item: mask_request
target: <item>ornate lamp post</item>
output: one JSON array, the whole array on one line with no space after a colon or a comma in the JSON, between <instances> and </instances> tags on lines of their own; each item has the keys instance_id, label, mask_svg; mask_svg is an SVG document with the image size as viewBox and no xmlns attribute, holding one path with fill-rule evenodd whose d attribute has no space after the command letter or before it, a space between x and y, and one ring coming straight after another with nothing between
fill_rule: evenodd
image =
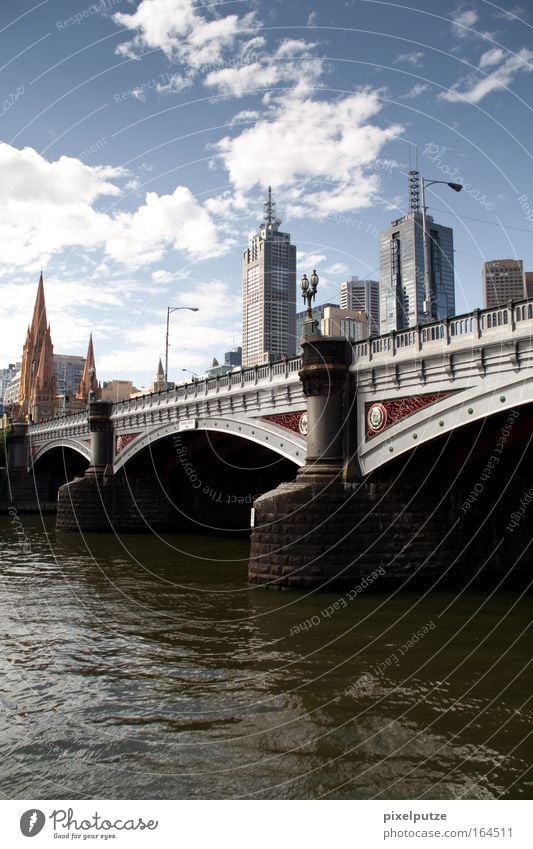
<instances>
[{"instance_id":1,"label":"ornate lamp post","mask_svg":"<svg viewBox=\"0 0 533 849\"><path fill-rule=\"evenodd\" d=\"M196 312L200 309L196 307L167 307L166 334L165 357L165 384L168 388L168 362L169 340L169 324L170 314L175 311L184 310L188 310Z\"/></svg>"},{"instance_id":2,"label":"ornate lamp post","mask_svg":"<svg viewBox=\"0 0 533 849\"><path fill-rule=\"evenodd\" d=\"M425 188L435 184L444 184L450 187L454 191L459 193L462 189L462 184L438 180L427 180L422 177L422 217L424 260L424 315L427 323L437 318L435 307L435 295L431 283L431 267L430 238L427 225L425 195Z\"/></svg>"},{"instance_id":3,"label":"ornate lamp post","mask_svg":"<svg viewBox=\"0 0 533 849\"><path fill-rule=\"evenodd\" d=\"M307 309L306 316L303 323L302 333L303 337L313 334L319 333L318 323L313 317L311 304L315 299L319 281L319 278L315 269L310 279L304 274L301 279L302 298L307 305Z\"/></svg>"}]
</instances>

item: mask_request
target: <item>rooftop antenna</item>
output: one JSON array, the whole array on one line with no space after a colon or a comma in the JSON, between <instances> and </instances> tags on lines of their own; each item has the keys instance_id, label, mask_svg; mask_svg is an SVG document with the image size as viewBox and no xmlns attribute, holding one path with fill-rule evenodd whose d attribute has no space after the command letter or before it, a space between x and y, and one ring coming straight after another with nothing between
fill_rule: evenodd
<instances>
[{"instance_id":1,"label":"rooftop antenna","mask_svg":"<svg viewBox=\"0 0 533 849\"><path fill-rule=\"evenodd\" d=\"M415 213L420 212L420 175L418 169L418 146L409 144L409 172L408 176L409 196L409 213ZM414 169L412 165L412 147L414 147Z\"/></svg>"},{"instance_id":2,"label":"rooftop antenna","mask_svg":"<svg viewBox=\"0 0 533 849\"><path fill-rule=\"evenodd\" d=\"M275 204L272 200L271 186L268 186L268 194L267 201L264 205L264 221L268 228L272 226L275 209Z\"/></svg>"}]
</instances>

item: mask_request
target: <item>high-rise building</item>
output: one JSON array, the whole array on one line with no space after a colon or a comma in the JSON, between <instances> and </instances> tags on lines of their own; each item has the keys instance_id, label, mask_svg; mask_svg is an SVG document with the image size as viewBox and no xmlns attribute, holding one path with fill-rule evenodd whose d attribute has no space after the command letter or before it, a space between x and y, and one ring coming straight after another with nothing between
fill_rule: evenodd
<instances>
[{"instance_id":1,"label":"high-rise building","mask_svg":"<svg viewBox=\"0 0 533 849\"><path fill-rule=\"evenodd\" d=\"M436 318L441 319L455 314L455 293L453 239L453 230L435 222L431 215L426 215L430 252L430 274L431 304L426 304L424 265L423 215L419 208L418 193L419 177L417 172L410 172L410 210L408 214L392 222L390 226L379 235L380 310L380 330L382 334L416 325Z\"/></svg>"},{"instance_id":2,"label":"high-rise building","mask_svg":"<svg viewBox=\"0 0 533 849\"><path fill-rule=\"evenodd\" d=\"M492 260L484 262L482 271L483 291L483 302L484 308L490 308L524 298L526 289L522 260L502 259L500 260Z\"/></svg>"},{"instance_id":3,"label":"high-rise building","mask_svg":"<svg viewBox=\"0 0 533 849\"><path fill-rule=\"evenodd\" d=\"M307 309L296 313L296 347L298 356L302 353L301 341L303 336L303 327L304 323L307 319ZM327 308L339 308L339 304L327 303L311 307L312 318L317 324L320 329L324 313Z\"/></svg>"},{"instance_id":4,"label":"high-rise building","mask_svg":"<svg viewBox=\"0 0 533 849\"><path fill-rule=\"evenodd\" d=\"M242 365L242 347L239 346L229 351L225 352L224 357L224 365L234 367L238 367Z\"/></svg>"},{"instance_id":5,"label":"high-rise building","mask_svg":"<svg viewBox=\"0 0 533 849\"><path fill-rule=\"evenodd\" d=\"M528 298L533 298L533 272L524 272L524 278L525 296Z\"/></svg>"},{"instance_id":6,"label":"high-rise building","mask_svg":"<svg viewBox=\"0 0 533 849\"><path fill-rule=\"evenodd\" d=\"M21 361L16 363L9 363L7 367L0 370L0 402L3 402L5 393L10 382L17 374L20 370L21 366Z\"/></svg>"},{"instance_id":7,"label":"high-rise building","mask_svg":"<svg viewBox=\"0 0 533 849\"><path fill-rule=\"evenodd\" d=\"M275 207L269 187L263 222L258 233L249 238L249 244L243 255L243 340L242 363L245 367L274 361L295 354L296 335L296 247L290 243L290 234L279 231L280 219L275 217Z\"/></svg>"},{"instance_id":8,"label":"high-rise building","mask_svg":"<svg viewBox=\"0 0 533 849\"><path fill-rule=\"evenodd\" d=\"M367 314L370 333L373 337L380 334L380 325L379 292L380 286L378 281L370 280L361 280L356 276L352 276L350 280L345 281L340 284L340 309L362 310Z\"/></svg>"},{"instance_id":9,"label":"high-rise building","mask_svg":"<svg viewBox=\"0 0 533 849\"><path fill-rule=\"evenodd\" d=\"M57 391L59 396L70 395L76 395L84 370L85 358L81 356L54 354L54 372L56 380Z\"/></svg>"},{"instance_id":10,"label":"high-rise building","mask_svg":"<svg viewBox=\"0 0 533 849\"><path fill-rule=\"evenodd\" d=\"M343 336L348 340L353 342L368 338L368 331L369 327L367 313L363 310L345 309L328 305L325 307L320 326L322 335L327 336Z\"/></svg>"}]
</instances>

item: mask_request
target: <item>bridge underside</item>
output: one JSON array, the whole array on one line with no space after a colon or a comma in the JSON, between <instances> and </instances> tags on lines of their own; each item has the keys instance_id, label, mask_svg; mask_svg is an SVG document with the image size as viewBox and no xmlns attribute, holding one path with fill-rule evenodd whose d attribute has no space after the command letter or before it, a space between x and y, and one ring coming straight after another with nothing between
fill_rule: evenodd
<instances>
[{"instance_id":1,"label":"bridge underside","mask_svg":"<svg viewBox=\"0 0 533 849\"><path fill-rule=\"evenodd\" d=\"M295 476L298 466L259 444L226 433L192 430L165 437L149 445L133 457L116 474L99 479L87 477L64 488L60 493L58 509L58 527L65 529L150 531L155 530L189 530L204 533L248 533L250 526L251 508L256 497Z\"/></svg>"},{"instance_id":2,"label":"bridge underside","mask_svg":"<svg viewBox=\"0 0 533 849\"><path fill-rule=\"evenodd\" d=\"M436 588L507 584L530 586L532 561L530 528L533 515L533 482L531 472L533 461L533 408L528 406L477 422L418 447L347 487L337 480L321 486L297 482L267 494L256 503L256 527L252 536L250 579L257 584L284 587L358 587L364 578L375 589L396 587L415 588Z\"/></svg>"}]
</instances>

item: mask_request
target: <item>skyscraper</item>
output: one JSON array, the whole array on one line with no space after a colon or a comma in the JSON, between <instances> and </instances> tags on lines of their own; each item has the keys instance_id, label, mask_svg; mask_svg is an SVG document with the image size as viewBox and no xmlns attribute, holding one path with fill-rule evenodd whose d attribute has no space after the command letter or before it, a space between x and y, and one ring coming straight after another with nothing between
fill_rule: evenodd
<instances>
[{"instance_id":1,"label":"skyscraper","mask_svg":"<svg viewBox=\"0 0 533 849\"><path fill-rule=\"evenodd\" d=\"M295 354L296 336L295 328L296 316L296 247L290 243L290 234L279 231L281 222L275 215L275 207L269 186L263 221L258 232L249 239L249 244L243 255L243 342L242 363L244 367L270 362Z\"/></svg>"},{"instance_id":2,"label":"skyscraper","mask_svg":"<svg viewBox=\"0 0 533 849\"><path fill-rule=\"evenodd\" d=\"M526 282L524 276L522 260L504 259L500 260L493 260L484 262L482 271L483 289L483 303L485 308L493 307L526 297Z\"/></svg>"},{"instance_id":3,"label":"skyscraper","mask_svg":"<svg viewBox=\"0 0 533 849\"><path fill-rule=\"evenodd\" d=\"M424 323L428 320L425 307L424 247L422 216L418 203L418 172L411 172L410 179L411 192L409 213L391 223L390 227L379 235L380 308L380 330L382 334ZM430 283L434 301L433 307L436 317L441 319L455 314L455 300L453 230L435 222L431 215L426 215L430 244Z\"/></svg>"},{"instance_id":4,"label":"skyscraper","mask_svg":"<svg viewBox=\"0 0 533 849\"><path fill-rule=\"evenodd\" d=\"M379 288L379 282L372 280L361 280L356 276L352 276L350 280L345 281L340 284L340 305L341 309L362 310L367 314L369 331L372 336L379 335L380 331Z\"/></svg>"}]
</instances>

